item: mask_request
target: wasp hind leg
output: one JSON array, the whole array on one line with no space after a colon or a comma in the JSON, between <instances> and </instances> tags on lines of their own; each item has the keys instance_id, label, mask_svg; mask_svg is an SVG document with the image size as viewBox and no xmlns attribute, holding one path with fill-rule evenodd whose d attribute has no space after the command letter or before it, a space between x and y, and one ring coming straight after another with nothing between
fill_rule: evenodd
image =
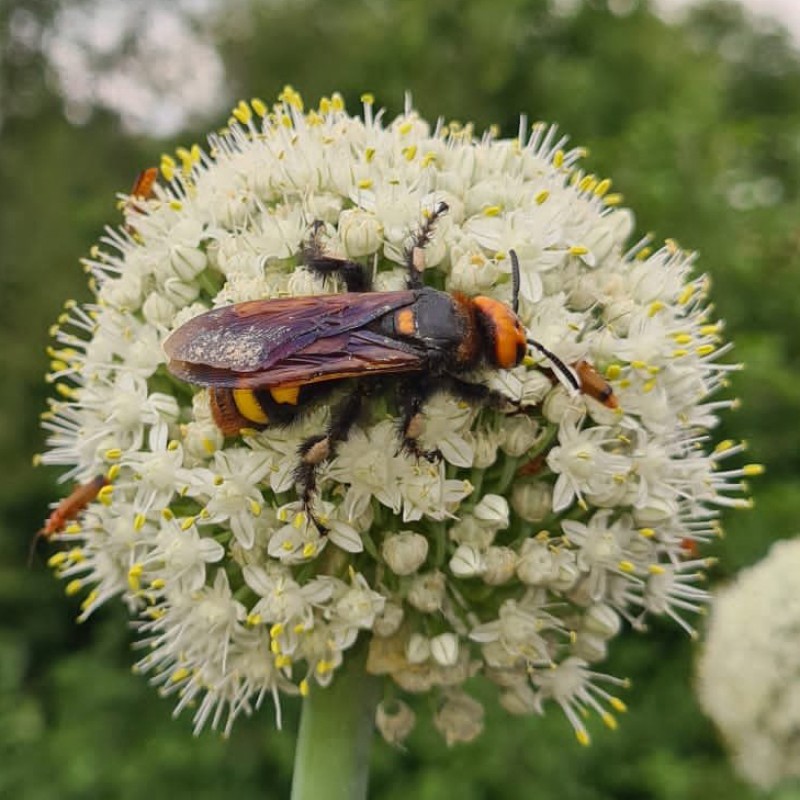
<instances>
[{"instance_id":1,"label":"wasp hind leg","mask_svg":"<svg viewBox=\"0 0 800 800\"><path fill-rule=\"evenodd\" d=\"M298 485L298 493L304 510L322 535L328 531L325 525L314 513L312 506L317 493L317 470L320 464L334 456L337 444L346 440L353 426L360 417L363 406L363 392L357 387L333 409L330 422L324 434L313 435L304 440L298 449L300 461L295 471L295 480Z\"/></svg>"},{"instance_id":2,"label":"wasp hind leg","mask_svg":"<svg viewBox=\"0 0 800 800\"><path fill-rule=\"evenodd\" d=\"M347 292L362 292L367 291L371 288L368 273L362 265L346 259L336 258L325 254L320 238L324 225L323 221L317 220L312 224L312 233L302 252L302 261L308 270L324 280L330 276L339 276L344 283Z\"/></svg>"},{"instance_id":3,"label":"wasp hind leg","mask_svg":"<svg viewBox=\"0 0 800 800\"><path fill-rule=\"evenodd\" d=\"M409 289L420 289L423 285L423 273L425 269L425 249L432 239L434 228L439 219L449 210L449 206L441 201L432 211L427 212L423 223L413 236L410 244L405 251L405 263L408 274L407 281Z\"/></svg>"},{"instance_id":4,"label":"wasp hind leg","mask_svg":"<svg viewBox=\"0 0 800 800\"><path fill-rule=\"evenodd\" d=\"M398 434L400 441L400 451L408 454L418 459L423 459L432 463L441 459L441 452L437 449L425 449L420 446L419 437L423 431L422 409L425 403L439 388L435 383L429 380L418 379L414 381L400 382L398 389L398 404L402 415L398 428Z\"/></svg>"}]
</instances>

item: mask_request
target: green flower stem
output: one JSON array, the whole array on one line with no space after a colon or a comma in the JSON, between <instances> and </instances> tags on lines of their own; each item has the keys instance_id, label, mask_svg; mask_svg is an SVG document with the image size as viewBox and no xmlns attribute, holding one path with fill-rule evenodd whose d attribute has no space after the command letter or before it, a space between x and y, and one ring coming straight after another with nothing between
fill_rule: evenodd
<instances>
[{"instance_id":1,"label":"green flower stem","mask_svg":"<svg viewBox=\"0 0 800 800\"><path fill-rule=\"evenodd\" d=\"M304 699L295 758L291 800L365 800L367 796L370 746L373 734L375 709L380 698L380 679L365 673L366 645L362 642L348 652L331 685L326 688L313 685L309 696Z\"/></svg>"}]
</instances>

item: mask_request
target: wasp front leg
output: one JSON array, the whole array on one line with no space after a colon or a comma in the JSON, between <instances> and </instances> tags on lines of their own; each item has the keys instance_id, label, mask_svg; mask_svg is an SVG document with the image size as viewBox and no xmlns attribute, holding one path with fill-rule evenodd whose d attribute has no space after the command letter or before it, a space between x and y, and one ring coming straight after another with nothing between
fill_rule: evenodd
<instances>
[{"instance_id":1,"label":"wasp front leg","mask_svg":"<svg viewBox=\"0 0 800 800\"><path fill-rule=\"evenodd\" d=\"M345 285L347 292L364 292L370 290L370 281L367 271L362 265L352 261L326 255L320 239L325 224L318 220L313 223L311 236L302 253L302 261L308 270L323 280L332 275L340 277Z\"/></svg>"},{"instance_id":2,"label":"wasp front leg","mask_svg":"<svg viewBox=\"0 0 800 800\"><path fill-rule=\"evenodd\" d=\"M317 493L317 470L320 464L334 456L338 444L347 439L353 426L358 420L362 412L364 391L357 387L333 409L330 422L324 434L313 435L304 440L298 449L300 461L295 471L295 479L298 485L298 493L304 510L321 534L325 534L327 529L314 514L312 508L313 500Z\"/></svg>"}]
</instances>

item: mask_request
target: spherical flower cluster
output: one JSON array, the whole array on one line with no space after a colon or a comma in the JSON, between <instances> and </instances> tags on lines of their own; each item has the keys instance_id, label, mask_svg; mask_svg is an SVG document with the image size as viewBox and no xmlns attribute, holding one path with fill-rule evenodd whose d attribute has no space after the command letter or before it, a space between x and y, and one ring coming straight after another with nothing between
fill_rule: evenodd
<instances>
[{"instance_id":1,"label":"spherical flower cluster","mask_svg":"<svg viewBox=\"0 0 800 800\"><path fill-rule=\"evenodd\" d=\"M264 697L323 690L358 640L368 649L367 670L387 677L395 691L378 710L378 726L391 741L399 741L415 724L403 693L433 692L439 698L434 723L449 743L472 739L482 729L483 708L463 687L478 672L497 684L501 705L514 714L541 713L554 704L562 709L582 743L588 743L587 712L596 712L609 727L625 704L611 691L624 682L596 670L624 621L641 629L648 614L666 614L691 631L687 617L707 600L694 547L718 533L719 506L747 507L740 478L758 468L720 470L719 463L743 448L729 441L710 449L708 431L733 400L712 398L727 383L721 327L705 305L708 280L692 274L693 257L671 242L652 250L646 240L627 245L634 223L609 182L581 170L580 156L552 126L521 124L517 138L476 137L471 126L428 124L411 109L386 124L365 95L362 118L349 116L338 94L308 112L290 87L272 108L257 100L237 106L225 132L163 159L154 191L122 198L124 225L107 231L85 262L96 298L86 305L69 304L55 329L51 378L59 395L44 417L49 436L43 462L66 467L65 479L83 483L106 478L95 499L54 537L68 544L50 560L71 593L84 592L82 618L116 595L129 607L144 654L137 666L203 725L229 730L236 716L258 707ZM482 407L442 390L424 404L419 442L442 457L419 459L399 446L397 409L390 393L373 393L355 426L318 468L313 510L326 529L314 524L295 491L299 445L329 422L330 402L313 405L293 423L225 438L211 416L208 392L170 375L162 344L176 328L207 309L249 300L342 292L337 279L321 280L303 264L311 234L320 236L326 255L357 260L371 271L374 291L404 289L408 243L444 204L423 250L424 283L442 289L512 301L512 251L520 265L519 316L531 337L574 368L584 362L612 386L618 409L560 383L552 362L535 350L514 370L480 368L465 378L508 397L508 408Z\"/></svg>"},{"instance_id":2,"label":"spherical flower cluster","mask_svg":"<svg viewBox=\"0 0 800 800\"><path fill-rule=\"evenodd\" d=\"M797 590L797 576L800 569L800 539L777 542L762 561L741 573L735 581L714 595L706 643L698 664L697 693L703 708L719 728L732 754L734 764L743 777L762 788L772 788L782 780L800 777L800 648L797 643L800 626L800 595Z\"/></svg>"}]
</instances>

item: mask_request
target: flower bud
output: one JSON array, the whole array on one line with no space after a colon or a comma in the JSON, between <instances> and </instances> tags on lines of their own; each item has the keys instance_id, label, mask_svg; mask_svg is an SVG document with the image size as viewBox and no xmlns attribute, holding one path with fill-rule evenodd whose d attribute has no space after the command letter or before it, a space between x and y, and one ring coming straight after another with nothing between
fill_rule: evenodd
<instances>
[{"instance_id":1,"label":"flower bud","mask_svg":"<svg viewBox=\"0 0 800 800\"><path fill-rule=\"evenodd\" d=\"M519 578L523 583L530 585L545 585L553 575L554 560L553 555L547 543L532 539L527 539L521 549L516 571Z\"/></svg>"},{"instance_id":2,"label":"flower bud","mask_svg":"<svg viewBox=\"0 0 800 800\"><path fill-rule=\"evenodd\" d=\"M618 614L611 606L601 603L597 603L586 610L583 619L583 629L588 632L593 633L606 639L612 638L619 633L621 626L620 618Z\"/></svg>"},{"instance_id":3,"label":"flower bud","mask_svg":"<svg viewBox=\"0 0 800 800\"><path fill-rule=\"evenodd\" d=\"M191 281L206 268L208 261L206 254L200 249L179 244L172 247L169 254L170 265L176 276L182 281Z\"/></svg>"},{"instance_id":4,"label":"flower bud","mask_svg":"<svg viewBox=\"0 0 800 800\"><path fill-rule=\"evenodd\" d=\"M146 320L150 323L156 326L169 326L172 322L176 308L166 297L159 293L149 293L142 307L142 312Z\"/></svg>"},{"instance_id":5,"label":"flower bud","mask_svg":"<svg viewBox=\"0 0 800 800\"><path fill-rule=\"evenodd\" d=\"M501 585L509 581L514 576L518 560L518 556L515 551L508 547L492 546L484 552L485 570L481 577L484 582L489 585Z\"/></svg>"},{"instance_id":6,"label":"flower bud","mask_svg":"<svg viewBox=\"0 0 800 800\"><path fill-rule=\"evenodd\" d=\"M441 609L445 594L445 577L442 572L436 571L417 576L411 586L407 598L408 602L415 608L424 613L435 613Z\"/></svg>"},{"instance_id":7,"label":"flower bud","mask_svg":"<svg viewBox=\"0 0 800 800\"><path fill-rule=\"evenodd\" d=\"M412 664L421 664L428 660L431 655L431 643L429 639L423 635L418 633L412 633L407 643L405 652L408 662Z\"/></svg>"},{"instance_id":8,"label":"flower bud","mask_svg":"<svg viewBox=\"0 0 800 800\"><path fill-rule=\"evenodd\" d=\"M382 243L383 230L381 223L374 214L358 209L348 209L341 212L339 219L339 235L349 258L355 258L371 254L377 251Z\"/></svg>"},{"instance_id":9,"label":"flower bud","mask_svg":"<svg viewBox=\"0 0 800 800\"><path fill-rule=\"evenodd\" d=\"M444 738L448 746L461 742L467 743L472 741L483 731L484 717L484 708L479 702L462 691L453 690L434 716L434 725Z\"/></svg>"},{"instance_id":10,"label":"flower bud","mask_svg":"<svg viewBox=\"0 0 800 800\"><path fill-rule=\"evenodd\" d=\"M514 715L526 715L538 712L539 708L535 693L531 687L526 685L517 685L511 689L502 693L499 698L499 702L505 710Z\"/></svg>"},{"instance_id":11,"label":"flower bud","mask_svg":"<svg viewBox=\"0 0 800 800\"><path fill-rule=\"evenodd\" d=\"M467 544L463 544L458 546L449 563L449 568L453 575L462 578L468 578L477 576L483 573L486 566L481 552L475 546Z\"/></svg>"},{"instance_id":12,"label":"flower bud","mask_svg":"<svg viewBox=\"0 0 800 800\"><path fill-rule=\"evenodd\" d=\"M402 744L414 728L416 718L413 710L405 703L398 699L387 701L381 701L376 711L375 724L386 742L396 746Z\"/></svg>"},{"instance_id":13,"label":"flower bud","mask_svg":"<svg viewBox=\"0 0 800 800\"><path fill-rule=\"evenodd\" d=\"M430 654L433 660L438 664L445 667L452 667L458 662L459 652L459 640L457 635L451 632L447 632L434 637L430 641Z\"/></svg>"},{"instance_id":14,"label":"flower bud","mask_svg":"<svg viewBox=\"0 0 800 800\"><path fill-rule=\"evenodd\" d=\"M163 294L177 309L188 305L198 297L199 289L197 285L184 282L176 278L169 278L164 282L163 289Z\"/></svg>"},{"instance_id":15,"label":"flower bud","mask_svg":"<svg viewBox=\"0 0 800 800\"><path fill-rule=\"evenodd\" d=\"M509 524L509 506L507 501L504 497L494 494L487 494L482 497L480 501L474 508L472 513L476 520L483 526L495 531L507 528Z\"/></svg>"},{"instance_id":16,"label":"flower bud","mask_svg":"<svg viewBox=\"0 0 800 800\"><path fill-rule=\"evenodd\" d=\"M531 417L521 415L512 417L504 421L502 448L509 456L519 457L526 453L537 441L540 435L539 423Z\"/></svg>"},{"instance_id":17,"label":"flower bud","mask_svg":"<svg viewBox=\"0 0 800 800\"><path fill-rule=\"evenodd\" d=\"M405 576L416 572L426 560L429 549L428 540L420 534L410 531L403 531L385 538L381 550L382 556L391 570L397 575Z\"/></svg>"},{"instance_id":18,"label":"flower bud","mask_svg":"<svg viewBox=\"0 0 800 800\"><path fill-rule=\"evenodd\" d=\"M380 637L388 637L396 633L403 621L404 615L402 606L396 603L390 602L386 602L382 610L376 617L373 623L373 632Z\"/></svg>"},{"instance_id":19,"label":"flower bud","mask_svg":"<svg viewBox=\"0 0 800 800\"><path fill-rule=\"evenodd\" d=\"M591 633L585 632L580 632L577 637L572 649L572 654L589 662L597 662L603 660L607 657L608 649L606 640L601 637Z\"/></svg>"},{"instance_id":20,"label":"flower bud","mask_svg":"<svg viewBox=\"0 0 800 800\"><path fill-rule=\"evenodd\" d=\"M552 486L542 481L519 481L514 484L512 491L511 503L516 513L523 519L530 522L540 522L552 512Z\"/></svg>"}]
</instances>

